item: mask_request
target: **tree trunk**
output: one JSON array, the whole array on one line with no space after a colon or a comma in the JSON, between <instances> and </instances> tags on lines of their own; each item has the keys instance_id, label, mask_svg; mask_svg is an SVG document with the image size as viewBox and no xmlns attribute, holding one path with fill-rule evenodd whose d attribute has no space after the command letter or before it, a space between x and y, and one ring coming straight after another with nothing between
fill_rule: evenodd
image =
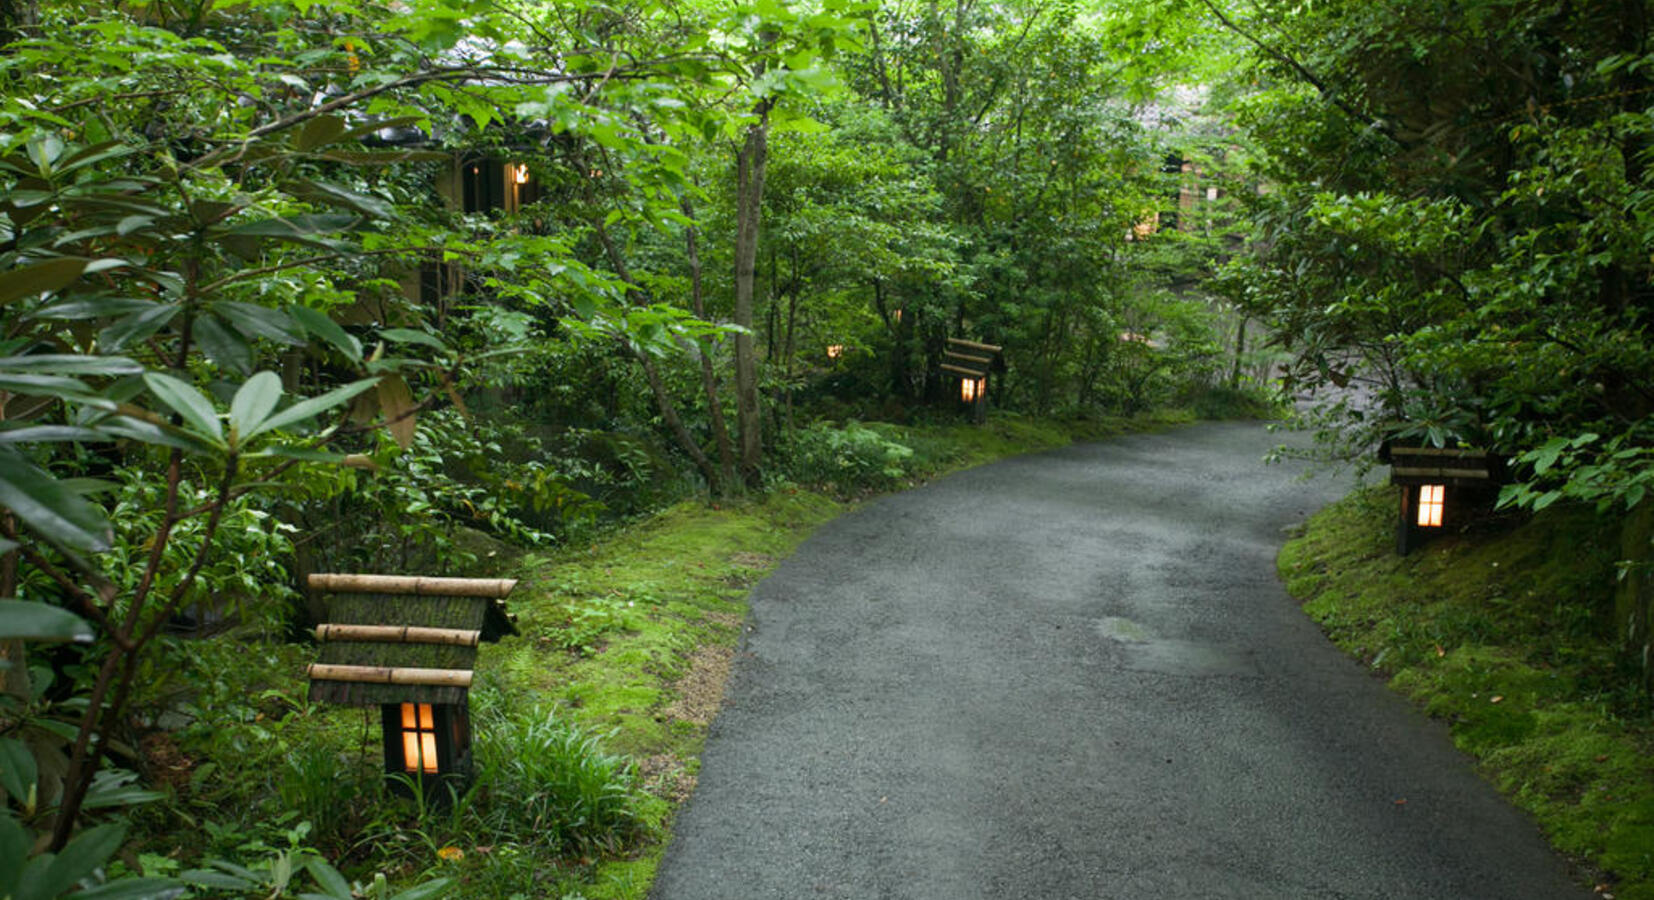
<instances>
[{"instance_id":1,"label":"tree trunk","mask_svg":"<svg viewBox=\"0 0 1654 900\"><path fill-rule=\"evenodd\" d=\"M754 313L755 268L767 156L768 112L768 101L758 107L759 120L749 127L743 146L737 152L737 232L735 250L735 294L734 323L746 329L735 337L737 420L740 452L739 467L743 481L753 489L761 485L761 435L756 350L751 332Z\"/></svg>"},{"instance_id":2,"label":"tree trunk","mask_svg":"<svg viewBox=\"0 0 1654 900\"><path fill-rule=\"evenodd\" d=\"M710 492L721 495L723 488L718 471L711 463L681 419L656 367L646 352L634 346L624 336L618 339L622 352L635 358L641 365L663 421L675 437L680 447L692 460L707 482ZM631 277L628 266L609 235L606 227L601 220L593 220L596 233L616 273L628 287L628 294L643 294L642 290Z\"/></svg>"},{"instance_id":3,"label":"tree trunk","mask_svg":"<svg viewBox=\"0 0 1654 900\"><path fill-rule=\"evenodd\" d=\"M1236 389L1240 387L1243 359L1245 349L1247 324L1249 320L1244 314L1240 319L1237 328L1237 334L1234 352L1234 359L1230 379L1230 389Z\"/></svg>"},{"instance_id":4,"label":"tree trunk","mask_svg":"<svg viewBox=\"0 0 1654 900\"><path fill-rule=\"evenodd\" d=\"M720 479L725 490L736 483L734 453L719 393L719 384L710 354L703 350L700 354L702 386L707 399L709 418L718 454ZM698 251L698 233L693 225L686 228L686 251L691 277L691 306L697 318L706 319L703 291L702 267ZM695 214L692 205L686 197L679 203L685 215L693 220Z\"/></svg>"}]
</instances>

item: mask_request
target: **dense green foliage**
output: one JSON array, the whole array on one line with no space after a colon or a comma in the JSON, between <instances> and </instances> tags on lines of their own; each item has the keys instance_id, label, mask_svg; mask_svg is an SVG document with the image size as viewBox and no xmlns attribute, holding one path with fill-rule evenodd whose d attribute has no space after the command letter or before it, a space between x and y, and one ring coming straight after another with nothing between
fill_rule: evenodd
<instances>
[{"instance_id":1,"label":"dense green foliage","mask_svg":"<svg viewBox=\"0 0 1654 900\"><path fill-rule=\"evenodd\" d=\"M1639 504L1648 490L1654 383L1650 275L1650 71L1648 13L1643 2L1583 4L1398 2L1321 4L1309 9L1262 6L1230 19L1235 30L1255 42L1253 76L1267 88L1237 104L1237 116L1260 146L1256 163L1277 189L1256 202L1254 251L1229 271L1233 296L1268 320L1294 356L1292 378L1308 386L1367 385L1377 395L1373 408L1340 421L1355 448L1371 448L1379 440L1484 446L1520 459L1532 481L1514 486L1505 499L1538 509L1564 496L1625 507Z\"/></svg>"}]
</instances>

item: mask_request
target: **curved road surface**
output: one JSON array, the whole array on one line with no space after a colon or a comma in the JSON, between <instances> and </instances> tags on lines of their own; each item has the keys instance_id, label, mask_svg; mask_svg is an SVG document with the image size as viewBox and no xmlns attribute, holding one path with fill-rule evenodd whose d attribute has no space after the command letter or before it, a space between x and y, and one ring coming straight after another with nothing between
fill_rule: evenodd
<instances>
[{"instance_id":1,"label":"curved road surface","mask_svg":"<svg viewBox=\"0 0 1654 900\"><path fill-rule=\"evenodd\" d=\"M1085 445L981 467L875 503L824 527L755 590L749 631L705 751L698 790L680 816L652 895L657 900L1071 898L1427 898L1431 900L1588 898L1526 819L1503 803L1451 746L1447 734L1330 645L1285 595L1272 564L1284 531L1347 487L1258 462L1276 438L1244 424L1204 426Z\"/></svg>"}]
</instances>

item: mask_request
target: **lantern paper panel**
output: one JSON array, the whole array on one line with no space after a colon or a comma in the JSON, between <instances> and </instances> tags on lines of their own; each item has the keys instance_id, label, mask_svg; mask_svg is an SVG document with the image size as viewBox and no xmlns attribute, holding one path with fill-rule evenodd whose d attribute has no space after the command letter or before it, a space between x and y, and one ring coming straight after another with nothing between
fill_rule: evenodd
<instances>
[{"instance_id":1,"label":"lantern paper panel","mask_svg":"<svg viewBox=\"0 0 1654 900\"><path fill-rule=\"evenodd\" d=\"M1420 527L1438 528L1442 526L1445 506L1445 485L1435 484L1426 484L1419 487L1416 524Z\"/></svg>"}]
</instances>

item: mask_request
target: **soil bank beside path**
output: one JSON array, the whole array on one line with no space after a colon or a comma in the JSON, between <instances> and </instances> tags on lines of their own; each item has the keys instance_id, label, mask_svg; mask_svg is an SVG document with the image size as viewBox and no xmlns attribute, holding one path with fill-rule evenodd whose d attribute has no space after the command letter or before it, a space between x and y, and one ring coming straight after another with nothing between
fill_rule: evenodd
<instances>
[{"instance_id":1,"label":"soil bank beside path","mask_svg":"<svg viewBox=\"0 0 1654 900\"><path fill-rule=\"evenodd\" d=\"M702 758L698 789L681 814L651 895L655 900L1073 898L1406 898L1504 900L1587 898L1528 821L1502 801L1434 724L1329 643L1287 597L1273 570L1284 529L1347 490L1347 480L1296 481L1297 468L1259 462L1277 438L1255 424L1217 424L1112 440L999 462L883 499L823 527L753 592L749 631Z\"/></svg>"}]
</instances>

